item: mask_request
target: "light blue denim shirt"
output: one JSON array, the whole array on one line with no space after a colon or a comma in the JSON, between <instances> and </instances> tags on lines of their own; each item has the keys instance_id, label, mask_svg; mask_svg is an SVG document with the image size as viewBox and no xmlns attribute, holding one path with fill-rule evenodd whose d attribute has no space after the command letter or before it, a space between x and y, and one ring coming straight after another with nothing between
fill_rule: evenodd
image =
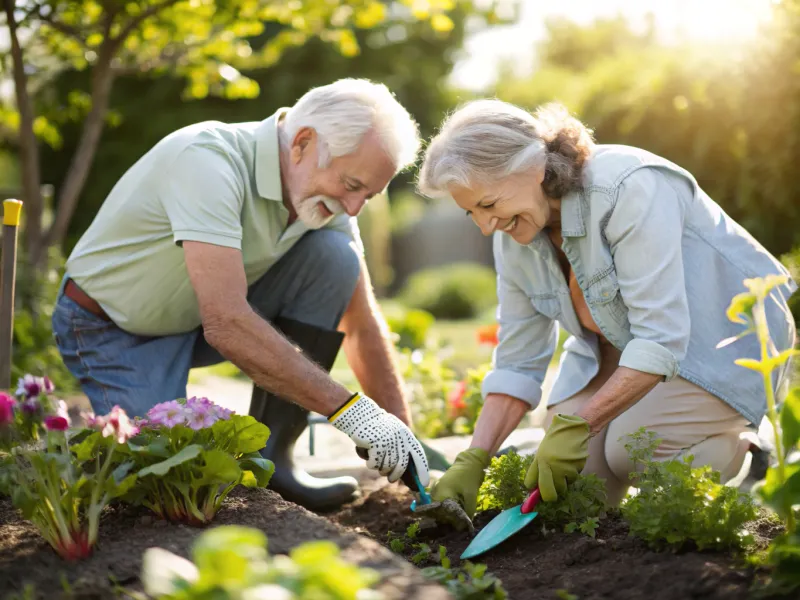
<instances>
[{"instance_id":1,"label":"light blue denim shirt","mask_svg":"<svg viewBox=\"0 0 800 600\"><path fill-rule=\"evenodd\" d=\"M772 274L789 275L784 266L713 201L686 170L649 152L626 146L599 144L585 166L582 190L564 196L561 209L563 248L595 322L609 342L621 351L620 366L663 376L666 382L680 375L718 397L756 425L767 411L763 381L758 373L733 364L740 357L760 358L760 347L753 334L718 350L720 340L742 333L742 326L729 321L725 313L733 296L746 290L742 280ZM559 325L569 334L547 405L554 405L581 391L599 371L598 336L580 326L554 246L543 231L529 245L520 245L507 234L495 232L493 242L498 292L499 343L493 354L493 368L483 381L482 394L503 393L523 400L535 407L541 401L542 385L557 344ZM770 333L779 351L795 344L795 325L786 301L798 287L793 281L774 290L767 306ZM776 387L786 380L788 367L775 375Z\"/></svg>"}]
</instances>

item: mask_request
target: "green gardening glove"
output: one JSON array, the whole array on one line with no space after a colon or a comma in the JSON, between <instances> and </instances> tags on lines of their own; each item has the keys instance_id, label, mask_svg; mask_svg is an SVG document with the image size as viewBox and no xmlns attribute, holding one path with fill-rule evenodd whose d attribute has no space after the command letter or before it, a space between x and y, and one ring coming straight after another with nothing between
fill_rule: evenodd
<instances>
[{"instance_id":1,"label":"green gardening glove","mask_svg":"<svg viewBox=\"0 0 800 600\"><path fill-rule=\"evenodd\" d=\"M432 501L441 502L449 498L458 502L471 519L476 510L478 491L484 479L486 469L490 463L490 457L485 450L478 448L471 448L458 454L453 464L434 485L431 491Z\"/></svg>"},{"instance_id":2,"label":"green gardening glove","mask_svg":"<svg viewBox=\"0 0 800 600\"><path fill-rule=\"evenodd\" d=\"M564 494L568 484L574 481L586 463L590 433L589 423L579 416L557 414L542 440L524 479L524 483L527 489L532 489L538 485L542 500L546 502L556 501L559 494Z\"/></svg>"}]
</instances>

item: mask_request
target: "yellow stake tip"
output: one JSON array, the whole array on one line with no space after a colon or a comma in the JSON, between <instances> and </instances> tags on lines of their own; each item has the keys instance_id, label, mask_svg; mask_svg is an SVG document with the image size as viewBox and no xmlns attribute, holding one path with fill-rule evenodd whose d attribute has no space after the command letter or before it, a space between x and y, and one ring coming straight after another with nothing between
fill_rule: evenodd
<instances>
[{"instance_id":1,"label":"yellow stake tip","mask_svg":"<svg viewBox=\"0 0 800 600\"><path fill-rule=\"evenodd\" d=\"M3 225L18 226L20 221L21 210L23 205L22 201L14 199L8 199L3 201Z\"/></svg>"}]
</instances>

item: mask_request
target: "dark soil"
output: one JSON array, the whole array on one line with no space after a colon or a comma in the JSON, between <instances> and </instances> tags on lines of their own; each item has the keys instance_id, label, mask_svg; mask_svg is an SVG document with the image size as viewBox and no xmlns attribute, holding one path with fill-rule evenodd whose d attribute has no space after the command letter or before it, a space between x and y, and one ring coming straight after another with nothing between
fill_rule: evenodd
<instances>
[{"instance_id":1,"label":"dark soil","mask_svg":"<svg viewBox=\"0 0 800 600\"><path fill-rule=\"evenodd\" d=\"M489 571L500 579L510 598L514 600L567 598L567 592L582 600L597 599L633 600L732 600L752 597L751 589L758 574L729 555L704 552L653 552L644 543L628 536L627 524L613 514L603 521L594 539L579 533L543 532L543 525L535 520L526 528L496 548L476 558L472 562L486 564ZM396 484L380 489L347 507L330 518L386 545L388 531L402 534L416 520L409 508L412 498L409 489ZM471 539L467 533L459 533L449 528L434 526L420 529L417 538L431 546L435 558L440 544L445 546L453 566L460 564L458 558ZM753 531L763 547L779 532L768 521L754 523ZM475 523L477 532L497 513L477 515ZM407 549L406 558L417 551Z\"/></svg>"},{"instance_id":2,"label":"dark soil","mask_svg":"<svg viewBox=\"0 0 800 600\"><path fill-rule=\"evenodd\" d=\"M19 517L7 498L0 497L0 599L21 593L26 583L35 584L36 598L67 598L84 600L125 596L115 594L115 583L129 590L142 591L139 579L142 553L149 547L157 546L188 558L192 541L203 530L156 520L147 510L128 507L107 508L101 521L99 542L92 558L74 563L68 563L59 558L40 536L33 525ZM445 599L447 595L443 588L427 583L418 571L406 562L366 537L360 536L304 509L285 501L272 491L240 488L234 491L225 502L212 525L235 524L259 528L267 534L269 553L283 554L303 542L318 539L332 540L342 549L343 559L377 570L384 576L377 588L389 599ZM69 592L63 591L62 578L69 582Z\"/></svg>"}]
</instances>

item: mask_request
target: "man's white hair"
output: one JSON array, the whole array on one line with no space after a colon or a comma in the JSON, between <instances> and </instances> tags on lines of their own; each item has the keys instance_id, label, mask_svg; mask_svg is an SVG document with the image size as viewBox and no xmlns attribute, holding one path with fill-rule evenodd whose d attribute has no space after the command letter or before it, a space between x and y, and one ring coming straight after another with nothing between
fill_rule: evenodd
<instances>
[{"instance_id":1,"label":"man's white hair","mask_svg":"<svg viewBox=\"0 0 800 600\"><path fill-rule=\"evenodd\" d=\"M372 130L377 133L384 149L398 172L415 162L420 146L418 125L385 85L374 83L368 80L347 78L311 90L304 94L285 116L281 143L288 148L300 128L307 127L315 130L319 139L319 166L323 168L329 164L331 158L351 154L357 150L365 134Z\"/></svg>"}]
</instances>

